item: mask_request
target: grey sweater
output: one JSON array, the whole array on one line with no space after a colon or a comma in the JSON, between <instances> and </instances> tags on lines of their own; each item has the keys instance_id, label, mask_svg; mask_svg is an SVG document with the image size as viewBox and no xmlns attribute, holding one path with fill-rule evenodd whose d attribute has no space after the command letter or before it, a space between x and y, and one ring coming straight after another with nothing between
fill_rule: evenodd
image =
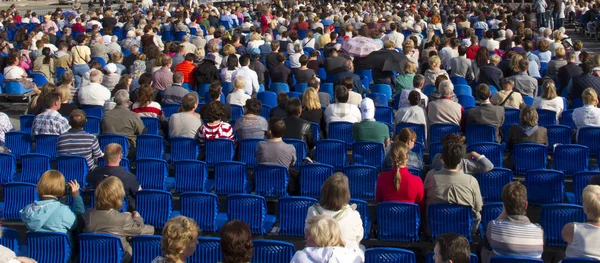
<instances>
[{"instance_id":1,"label":"grey sweater","mask_svg":"<svg viewBox=\"0 0 600 263\"><path fill-rule=\"evenodd\" d=\"M484 173L489 171L493 169L494 167L493 163L489 159L482 155L479 159L475 160L463 158L459 165L464 173L473 175L474 174ZM431 169L444 169L444 163L440 156L443 156L439 153L434 156L431 166Z\"/></svg>"}]
</instances>

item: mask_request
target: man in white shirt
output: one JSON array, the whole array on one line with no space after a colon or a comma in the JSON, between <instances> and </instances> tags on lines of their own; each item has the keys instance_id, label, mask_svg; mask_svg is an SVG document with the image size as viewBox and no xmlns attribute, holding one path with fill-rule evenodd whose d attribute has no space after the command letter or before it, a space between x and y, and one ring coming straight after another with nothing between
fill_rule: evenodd
<instances>
[{"instance_id":1,"label":"man in white shirt","mask_svg":"<svg viewBox=\"0 0 600 263\"><path fill-rule=\"evenodd\" d=\"M190 43L190 37L189 35L185 35L183 38L183 42L180 45L184 47L184 52L185 52L184 56L189 53L195 54L195 52L197 48L195 44Z\"/></svg>"},{"instance_id":2,"label":"man in white shirt","mask_svg":"<svg viewBox=\"0 0 600 263\"><path fill-rule=\"evenodd\" d=\"M440 50L439 54L441 59L441 66L442 68L447 70L451 70L450 62L452 58L458 57L459 56L458 51L458 47L460 44L460 39L456 38L452 38L446 46Z\"/></svg>"},{"instance_id":3,"label":"man in white shirt","mask_svg":"<svg viewBox=\"0 0 600 263\"><path fill-rule=\"evenodd\" d=\"M101 71L97 70L92 70L90 73L90 84L86 86L82 86L81 88L77 90L77 96L79 104L84 105L89 105L104 106L105 102L110 100L111 92L107 88L100 84L103 80L103 75Z\"/></svg>"},{"instance_id":4,"label":"man in white shirt","mask_svg":"<svg viewBox=\"0 0 600 263\"><path fill-rule=\"evenodd\" d=\"M404 35L401 33L397 32L397 26L395 23L391 23L393 24L390 24L390 28L391 32L385 36L382 40L383 42L390 41L394 42L395 44L395 48L402 48L402 45L404 41Z\"/></svg>"},{"instance_id":5,"label":"man in white shirt","mask_svg":"<svg viewBox=\"0 0 600 263\"><path fill-rule=\"evenodd\" d=\"M252 95L258 93L259 87L258 76L256 72L249 68L250 60L249 55L245 55L240 57L239 61L241 68L232 73L232 80L239 76L243 77L245 81L245 86L244 90L248 95Z\"/></svg>"},{"instance_id":6,"label":"man in white shirt","mask_svg":"<svg viewBox=\"0 0 600 263\"><path fill-rule=\"evenodd\" d=\"M329 105L324 112L326 124L337 121L344 121L354 123L360 122L362 119L361 113L357 106L348 103L349 93L348 89L346 87L339 85L341 86L337 86L335 91L336 103Z\"/></svg>"},{"instance_id":7,"label":"man in white shirt","mask_svg":"<svg viewBox=\"0 0 600 263\"><path fill-rule=\"evenodd\" d=\"M427 95L426 95L421 91L424 87L424 83L425 81L424 76L420 74L416 74L413 79L413 87L415 87L411 89L407 89L403 90L400 96L399 108L409 107L410 105L408 98L411 91L415 90L419 92L421 96L421 103L420 103L423 108L427 108L428 99Z\"/></svg>"},{"instance_id":8,"label":"man in white shirt","mask_svg":"<svg viewBox=\"0 0 600 263\"><path fill-rule=\"evenodd\" d=\"M584 90L581 96L584 103L583 107L576 108L573 112L572 118L574 123L577 128L578 132L580 128L587 127L600 127L600 108L596 107L598 103L598 96L594 89L588 88Z\"/></svg>"},{"instance_id":9,"label":"man in white shirt","mask_svg":"<svg viewBox=\"0 0 600 263\"><path fill-rule=\"evenodd\" d=\"M485 37L484 39L480 41L479 46L481 47L485 46L490 52L494 51L497 49L499 49L499 42L493 39L494 33L492 30L489 30L485 32Z\"/></svg>"}]
</instances>

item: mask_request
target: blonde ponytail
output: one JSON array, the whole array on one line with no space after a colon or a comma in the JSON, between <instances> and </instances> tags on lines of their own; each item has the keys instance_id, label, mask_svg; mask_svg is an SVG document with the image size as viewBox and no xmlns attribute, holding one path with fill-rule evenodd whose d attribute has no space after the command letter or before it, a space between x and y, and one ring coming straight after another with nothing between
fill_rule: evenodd
<instances>
[{"instance_id":1,"label":"blonde ponytail","mask_svg":"<svg viewBox=\"0 0 600 263\"><path fill-rule=\"evenodd\" d=\"M405 143L401 142L395 142L392 146L392 148L390 152L390 156L394 165L395 169L394 184L397 191L399 191L401 182L400 167L405 166L408 158L408 147Z\"/></svg>"}]
</instances>

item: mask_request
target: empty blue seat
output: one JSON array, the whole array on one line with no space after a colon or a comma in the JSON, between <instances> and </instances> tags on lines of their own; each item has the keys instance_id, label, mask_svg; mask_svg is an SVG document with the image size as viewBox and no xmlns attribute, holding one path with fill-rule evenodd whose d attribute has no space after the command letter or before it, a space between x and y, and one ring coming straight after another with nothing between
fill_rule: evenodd
<instances>
[{"instance_id":1,"label":"empty blue seat","mask_svg":"<svg viewBox=\"0 0 600 263\"><path fill-rule=\"evenodd\" d=\"M41 87L48 83L48 79L46 78L44 74L40 73L31 73L30 76L37 87Z\"/></svg>"},{"instance_id":2,"label":"empty blue seat","mask_svg":"<svg viewBox=\"0 0 600 263\"><path fill-rule=\"evenodd\" d=\"M197 246L196 251L188 260L190 262L222 262L222 255L220 243L220 238L214 237L198 237L198 242L199 242Z\"/></svg>"},{"instance_id":3,"label":"empty blue seat","mask_svg":"<svg viewBox=\"0 0 600 263\"><path fill-rule=\"evenodd\" d=\"M581 205L582 203L582 194L584 189L589 183L592 178L600 175L600 171L589 171L587 172L579 172L574 174L572 180L572 193L567 193L567 197L570 203L573 203Z\"/></svg>"},{"instance_id":4,"label":"empty blue seat","mask_svg":"<svg viewBox=\"0 0 600 263\"><path fill-rule=\"evenodd\" d=\"M301 99L302 95L302 93L298 92L288 92L287 95L288 93L288 98L296 98Z\"/></svg>"},{"instance_id":5,"label":"empty blue seat","mask_svg":"<svg viewBox=\"0 0 600 263\"><path fill-rule=\"evenodd\" d=\"M245 163L248 168L253 168L256 164L256 159L254 155L256 151L256 149L258 142L263 141L265 140L263 139L246 139L239 141L238 151L240 162Z\"/></svg>"},{"instance_id":6,"label":"empty blue seat","mask_svg":"<svg viewBox=\"0 0 600 263\"><path fill-rule=\"evenodd\" d=\"M265 262L274 263L289 263L293 257L295 252L295 248L293 244L288 242L280 241L276 240L258 239L260 240L253 240L253 247L254 251L253 256L250 262L253 263L261 263Z\"/></svg>"},{"instance_id":7,"label":"empty blue seat","mask_svg":"<svg viewBox=\"0 0 600 263\"><path fill-rule=\"evenodd\" d=\"M363 226L364 232L363 239L368 239L370 235L372 222L371 222L369 214L369 206L367 202L363 200L359 199L351 198L349 204L352 205L356 205L356 211L360 214Z\"/></svg>"},{"instance_id":8,"label":"empty blue seat","mask_svg":"<svg viewBox=\"0 0 600 263\"><path fill-rule=\"evenodd\" d=\"M483 205L481 213L481 221L479 227L479 228L482 238L485 238L485 233L487 230L487 226L489 222L498 218L502 212L503 210L503 203L501 202L493 202L491 203L487 203Z\"/></svg>"},{"instance_id":9,"label":"empty blue seat","mask_svg":"<svg viewBox=\"0 0 600 263\"><path fill-rule=\"evenodd\" d=\"M536 205L556 203L562 203L564 198L564 173L554 170L538 169L540 170L531 170L526 173L524 184L527 189L527 199L530 205Z\"/></svg>"},{"instance_id":10,"label":"empty blue seat","mask_svg":"<svg viewBox=\"0 0 600 263\"><path fill-rule=\"evenodd\" d=\"M235 154L234 141L227 139L214 139L210 140L205 140L205 156L206 162L209 167L213 167L216 163L224 161L232 161Z\"/></svg>"},{"instance_id":11,"label":"empty blue seat","mask_svg":"<svg viewBox=\"0 0 600 263\"><path fill-rule=\"evenodd\" d=\"M378 239L382 241L403 242L419 242L420 213L419 206L416 204L397 202L383 202L377 204L378 234Z\"/></svg>"},{"instance_id":12,"label":"empty blue seat","mask_svg":"<svg viewBox=\"0 0 600 263\"><path fill-rule=\"evenodd\" d=\"M18 233L15 229L11 228L2 227L2 238L0 238L0 245L1 245L8 248L14 252L18 254L18 251L20 251L20 238Z\"/></svg>"},{"instance_id":13,"label":"empty blue seat","mask_svg":"<svg viewBox=\"0 0 600 263\"><path fill-rule=\"evenodd\" d=\"M108 234L104 234L84 233L79 235L79 247L80 263L94 263L98 262L115 263L119 263L123 262L124 252L121 239L119 236Z\"/></svg>"},{"instance_id":14,"label":"empty blue seat","mask_svg":"<svg viewBox=\"0 0 600 263\"><path fill-rule=\"evenodd\" d=\"M160 130L160 120L159 122L158 118L152 117L141 117L141 119L146 129L148 134L158 135Z\"/></svg>"},{"instance_id":15,"label":"empty blue seat","mask_svg":"<svg viewBox=\"0 0 600 263\"><path fill-rule=\"evenodd\" d=\"M392 98L392 89L390 85L386 84L375 84L370 87L371 94L372 93L381 93L385 95L387 100L393 99Z\"/></svg>"},{"instance_id":16,"label":"empty blue seat","mask_svg":"<svg viewBox=\"0 0 600 263\"><path fill-rule=\"evenodd\" d=\"M578 130L577 137L577 143L588 147L591 154L593 155L597 153L600 143L600 128L596 127L583 127Z\"/></svg>"},{"instance_id":17,"label":"empty blue seat","mask_svg":"<svg viewBox=\"0 0 600 263\"><path fill-rule=\"evenodd\" d=\"M50 163L51 161L49 156L41 154L25 154L21 156L22 164L21 175L19 181L28 183L37 184L39 179L42 174L50 169Z\"/></svg>"},{"instance_id":18,"label":"empty blue seat","mask_svg":"<svg viewBox=\"0 0 600 263\"><path fill-rule=\"evenodd\" d=\"M377 106L375 112L375 117L376 121L385 123L390 125L394 123L394 119L393 110L392 108L387 106Z\"/></svg>"},{"instance_id":19,"label":"empty blue seat","mask_svg":"<svg viewBox=\"0 0 600 263\"><path fill-rule=\"evenodd\" d=\"M430 164L431 164L434 158L437 154L442 152L443 146L441 142L437 142L435 143L430 143L429 148L429 156L430 156L429 160Z\"/></svg>"},{"instance_id":20,"label":"empty blue seat","mask_svg":"<svg viewBox=\"0 0 600 263\"><path fill-rule=\"evenodd\" d=\"M244 194L234 194L227 197L227 216L228 220L240 220L248 224L251 229L253 234L258 235L263 235L268 233L271 229L276 219L276 217L272 215L267 215L266 201L264 197L258 195Z\"/></svg>"},{"instance_id":21,"label":"empty blue seat","mask_svg":"<svg viewBox=\"0 0 600 263\"><path fill-rule=\"evenodd\" d=\"M319 124L317 123L311 122L311 128L313 135L314 142L316 142L320 140L321 138L321 129Z\"/></svg>"},{"instance_id":22,"label":"empty blue seat","mask_svg":"<svg viewBox=\"0 0 600 263\"><path fill-rule=\"evenodd\" d=\"M328 125L328 138L331 139L339 140L344 141L347 145L347 147L351 147L354 142L354 140L352 134L352 127L353 123L349 122L341 121L337 121L335 122L330 122Z\"/></svg>"},{"instance_id":23,"label":"empty blue seat","mask_svg":"<svg viewBox=\"0 0 600 263\"><path fill-rule=\"evenodd\" d=\"M544 231L544 244L551 246L565 246L568 244L562 240L562 230L566 224L573 222L586 222L587 217L582 206L570 204L550 204L542 206L540 224Z\"/></svg>"},{"instance_id":24,"label":"empty blue seat","mask_svg":"<svg viewBox=\"0 0 600 263\"><path fill-rule=\"evenodd\" d=\"M150 262L158 256L162 256L161 247L161 235L139 235L133 237L131 241L132 253L132 263L145 263Z\"/></svg>"},{"instance_id":25,"label":"empty blue seat","mask_svg":"<svg viewBox=\"0 0 600 263\"><path fill-rule=\"evenodd\" d=\"M316 145L316 158L318 162L331 165L338 171L342 169L346 164L346 160L347 154L346 149L346 145L344 141L338 140L327 139L318 141Z\"/></svg>"},{"instance_id":26,"label":"empty blue seat","mask_svg":"<svg viewBox=\"0 0 600 263\"><path fill-rule=\"evenodd\" d=\"M95 117L93 116L89 116L91 117L87 117L87 120L84 126L83 130L91 134L92 134L96 135L100 133L100 118Z\"/></svg>"},{"instance_id":27,"label":"empty blue seat","mask_svg":"<svg viewBox=\"0 0 600 263\"><path fill-rule=\"evenodd\" d=\"M70 239L68 235L64 233L46 232L27 232L26 236L28 248L27 251L27 257L31 258L39 262L59 262L68 263L71 255L71 248Z\"/></svg>"},{"instance_id":28,"label":"empty blue seat","mask_svg":"<svg viewBox=\"0 0 600 263\"><path fill-rule=\"evenodd\" d=\"M137 135L136 140L136 158L140 159L151 158L155 158L159 159L163 158L164 150L164 139L162 136L150 134L143 134L141 135Z\"/></svg>"},{"instance_id":29,"label":"empty blue seat","mask_svg":"<svg viewBox=\"0 0 600 263\"><path fill-rule=\"evenodd\" d=\"M366 76L369 82L373 82L372 71L371 69L356 69L354 73L362 77L362 76ZM366 88L368 88L367 86Z\"/></svg>"},{"instance_id":30,"label":"empty blue seat","mask_svg":"<svg viewBox=\"0 0 600 263\"><path fill-rule=\"evenodd\" d=\"M10 131L5 134L5 145L17 159L21 159L21 156L30 152L32 143L30 132L30 129L29 132L19 131Z\"/></svg>"},{"instance_id":31,"label":"empty blue seat","mask_svg":"<svg viewBox=\"0 0 600 263\"><path fill-rule=\"evenodd\" d=\"M444 136L451 133L458 134L460 133L460 126L450 123L440 123L436 124L432 124L430 127L429 132L429 143L431 143L440 142L443 136ZM418 135L417 133L417 137L419 137Z\"/></svg>"},{"instance_id":32,"label":"empty blue seat","mask_svg":"<svg viewBox=\"0 0 600 263\"><path fill-rule=\"evenodd\" d=\"M555 111L540 109L536 109L538 114L538 125L541 126L546 126L553 125L557 124L556 112Z\"/></svg>"},{"instance_id":33,"label":"empty blue seat","mask_svg":"<svg viewBox=\"0 0 600 263\"><path fill-rule=\"evenodd\" d=\"M62 155L57 157L58 169L64 176L66 181L68 182L72 180L76 180L80 185L85 185L85 182L89 169L87 161L85 157L77 155Z\"/></svg>"},{"instance_id":34,"label":"empty blue seat","mask_svg":"<svg viewBox=\"0 0 600 263\"><path fill-rule=\"evenodd\" d=\"M571 144L572 133L572 129L570 127L563 125L549 125L551 126L546 126L548 139L548 147L550 152L554 152L554 146L557 144Z\"/></svg>"},{"instance_id":35,"label":"empty blue seat","mask_svg":"<svg viewBox=\"0 0 600 263\"><path fill-rule=\"evenodd\" d=\"M283 197L278 200L279 207L278 212L279 228L280 226L279 234L283 236L294 236L303 237L304 235L305 219L309 208L313 205L318 203L317 199L300 196L298 197Z\"/></svg>"},{"instance_id":36,"label":"empty blue seat","mask_svg":"<svg viewBox=\"0 0 600 263\"><path fill-rule=\"evenodd\" d=\"M502 167L504 155L503 151L503 146L500 144L492 142L483 142L479 143L469 144L468 148L468 152L474 151L478 153L486 156L494 165L494 167Z\"/></svg>"},{"instance_id":37,"label":"empty blue seat","mask_svg":"<svg viewBox=\"0 0 600 263\"><path fill-rule=\"evenodd\" d=\"M269 164L260 164L254 167L255 191L258 195L269 197L279 197L288 195L287 191L289 180L288 170L285 166Z\"/></svg>"},{"instance_id":38,"label":"empty blue seat","mask_svg":"<svg viewBox=\"0 0 600 263\"><path fill-rule=\"evenodd\" d=\"M354 164L360 164L372 166L381 169L384 159L385 151L383 143L367 142L355 142L353 145L353 149L352 153L353 159Z\"/></svg>"},{"instance_id":39,"label":"empty blue seat","mask_svg":"<svg viewBox=\"0 0 600 263\"><path fill-rule=\"evenodd\" d=\"M181 104L164 104L166 105L162 105L162 110L165 117L168 118L172 116L174 114L178 112L181 107Z\"/></svg>"},{"instance_id":40,"label":"empty blue seat","mask_svg":"<svg viewBox=\"0 0 600 263\"><path fill-rule=\"evenodd\" d=\"M36 135L35 138L35 152L39 154L41 154L48 155L52 160L56 159L57 155L58 155L56 145L58 137L58 135Z\"/></svg>"},{"instance_id":41,"label":"empty blue seat","mask_svg":"<svg viewBox=\"0 0 600 263\"><path fill-rule=\"evenodd\" d=\"M174 163L175 175L175 192L203 191L210 191L205 187L206 185L208 176L207 167L206 163L198 160L181 160Z\"/></svg>"},{"instance_id":42,"label":"empty blue seat","mask_svg":"<svg viewBox=\"0 0 600 263\"><path fill-rule=\"evenodd\" d=\"M533 105L534 99L533 97L527 96L523 96L523 99L526 105L531 106Z\"/></svg>"},{"instance_id":43,"label":"empty blue seat","mask_svg":"<svg viewBox=\"0 0 600 263\"><path fill-rule=\"evenodd\" d=\"M138 191L136 195L136 209L144 219L145 223L153 226L159 229L163 228L167 221L171 218L172 208L172 196L170 192L158 190L145 190Z\"/></svg>"},{"instance_id":44,"label":"empty blue seat","mask_svg":"<svg viewBox=\"0 0 600 263\"><path fill-rule=\"evenodd\" d=\"M15 156L10 153L0 153L0 167L2 167L2 169L0 169L0 184L4 184L8 183L13 182L15 173L16 171L16 160Z\"/></svg>"},{"instance_id":45,"label":"empty blue seat","mask_svg":"<svg viewBox=\"0 0 600 263\"><path fill-rule=\"evenodd\" d=\"M370 248L365 251L365 262L380 263L389 263L393 262L398 263L417 263L416 258L414 252L405 249L397 248L384 248L378 247L380 248Z\"/></svg>"},{"instance_id":46,"label":"empty blue seat","mask_svg":"<svg viewBox=\"0 0 600 263\"><path fill-rule=\"evenodd\" d=\"M389 103L388 101L390 98L391 97L387 97L386 94L382 93L374 93L372 92L368 94L367 97L372 99L374 103L375 106L380 107L387 107Z\"/></svg>"},{"instance_id":47,"label":"empty blue seat","mask_svg":"<svg viewBox=\"0 0 600 263\"><path fill-rule=\"evenodd\" d=\"M219 214L219 202L218 198L215 194L200 192L187 192L180 195L180 207L181 215L189 217L195 220L202 232L216 232L227 222L227 218L225 214Z\"/></svg>"},{"instance_id":48,"label":"empty blue seat","mask_svg":"<svg viewBox=\"0 0 600 263\"><path fill-rule=\"evenodd\" d=\"M517 256L495 256L491 258L490 263L541 263L545 262L542 259L536 258Z\"/></svg>"},{"instance_id":49,"label":"empty blue seat","mask_svg":"<svg viewBox=\"0 0 600 263\"><path fill-rule=\"evenodd\" d=\"M376 185L378 174L378 169L375 167L363 165L351 165L353 166L348 166L343 169L343 173L348 177L351 196L355 198L366 200L375 200Z\"/></svg>"},{"instance_id":50,"label":"empty blue seat","mask_svg":"<svg viewBox=\"0 0 600 263\"><path fill-rule=\"evenodd\" d=\"M578 172L588 171L589 157L589 149L585 146L574 144L560 144L555 147L554 152L554 169L562 172L566 175L572 175Z\"/></svg>"},{"instance_id":51,"label":"empty blue seat","mask_svg":"<svg viewBox=\"0 0 600 263\"><path fill-rule=\"evenodd\" d=\"M538 169L545 169L547 160L547 148L545 145L532 143L522 143L514 145L514 153L512 157L514 161L515 167L515 172L518 174L524 174L528 171Z\"/></svg>"},{"instance_id":52,"label":"empty blue seat","mask_svg":"<svg viewBox=\"0 0 600 263\"><path fill-rule=\"evenodd\" d=\"M294 168L299 169L303 159L307 157L307 151L308 153L306 142L302 140L296 139L284 139L285 143L293 145L296 151L296 162L293 166Z\"/></svg>"},{"instance_id":53,"label":"empty blue seat","mask_svg":"<svg viewBox=\"0 0 600 263\"><path fill-rule=\"evenodd\" d=\"M335 171L333 166L326 164L314 163L300 166L300 174L299 178L300 190L300 196L306 196L316 198L321 198L321 188L323 184L329 176L333 175Z\"/></svg>"},{"instance_id":54,"label":"empty blue seat","mask_svg":"<svg viewBox=\"0 0 600 263\"><path fill-rule=\"evenodd\" d=\"M183 137L175 137L170 138L171 150L170 162L174 163L181 160L197 160L199 152L199 145L197 140L193 138Z\"/></svg>"},{"instance_id":55,"label":"empty blue seat","mask_svg":"<svg viewBox=\"0 0 600 263\"><path fill-rule=\"evenodd\" d=\"M518 124L520 119L519 120L520 114L520 110L518 109L506 108L504 113L505 117L504 125L509 125L509 126L513 124Z\"/></svg>"},{"instance_id":56,"label":"empty blue seat","mask_svg":"<svg viewBox=\"0 0 600 263\"><path fill-rule=\"evenodd\" d=\"M220 195L224 195L246 193L250 192L248 180L247 167L244 163L238 162L229 161L227 162L220 162L215 165L214 169L215 175L215 189L216 193Z\"/></svg>"},{"instance_id":57,"label":"empty blue seat","mask_svg":"<svg viewBox=\"0 0 600 263\"><path fill-rule=\"evenodd\" d=\"M261 101L263 105L266 105L272 108L277 106L277 95L275 92L269 91L263 91L265 92L261 92L257 93L257 98Z\"/></svg>"},{"instance_id":58,"label":"empty blue seat","mask_svg":"<svg viewBox=\"0 0 600 263\"><path fill-rule=\"evenodd\" d=\"M320 92L324 92L329 94L331 99L335 98L334 97L334 87L333 83L322 83L320 86Z\"/></svg>"},{"instance_id":59,"label":"empty blue seat","mask_svg":"<svg viewBox=\"0 0 600 263\"><path fill-rule=\"evenodd\" d=\"M168 165L166 161L162 159L137 159L136 162L136 177L141 185L143 186L143 189L168 190L167 185L168 169Z\"/></svg>"},{"instance_id":60,"label":"empty blue seat","mask_svg":"<svg viewBox=\"0 0 600 263\"><path fill-rule=\"evenodd\" d=\"M306 89L308 89L308 83L297 83L294 87L294 91L299 93L302 94L303 94Z\"/></svg>"},{"instance_id":61,"label":"empty blue seat","mask_svg":"<svg viewBox=\"0 0 600 263\"><path fill-rule=\"evenodd\" d=\"M6 220L21 220L20 211L24 207L38 199L38 196L36 192L36 184L28 183L16 182L5 184L3 193L4 195L4 201L2 209L2 217Z\"/></svg>"},{"instance_id":62,"label":"empty blue seat","mask_svg":"<svg viewBox=\"0 0 600 263\"><path fill-rule=\"evenodd\" d=\"M452 82L455 86L455 92L457 95L456 90L456 86L459 85L467 85L468 87L468 83L465 77L459 76L450 76L451 83Z\"/></svg>"},{"instance_id":63,"label":"empty blue seat","mask_svg":"<svg viewBox=\"0 0 600 263\"><path fill-rule=\"evenodd\" d=\"M289 93L290 91L290 89L287 83L277 82L273 82L275 83L271 83L270 88L271 91L277 94L282 92L285 93Z\"/></svg>"},{"instance_id":64,"label":"empty blue seat","mask_svg":"<svg viewBox=\"0 0 600 263\"><path fill-rule=\"evenodd\" d=\"M423 89L423 93L428 96L429 96L434 93L437 89L434 85L425 85Z\"/></svg>"},{"instance_id":65,"label":"empty blue seat","mask_svg":"<svg viewBox=\"0 0 600 263\"><path fill-rule=\"evenodd\" d=\"M103 106L93 105L80 105L80 107L85 113L87 118L88 117L96 117L100 119L102 119L104 112Z\"/></svg>"},{"instance_id":66,"label":"empty blue seat","mask_svg":"<svg viewBox=\"0 0 600 263\"><path fill-rule=\"evenodd\" d=\"M475 99L470 95L457 95L458 100L460 105L465 108L472 108L476 106Z\"/></svg>"},{"instance_id":67,"label":"empty blue seat","mask_svg":"<svg viewBox=\"0 0 600 263\"><path fill-rule=\"evenodd\" d=\"M472 239L472 208L469 206L464 206L453 204L436 204L428 206L428 223L431 230L431 240L435 240L440 235L445 233L452 232L460 234L467 238L471 243Z\"/></svg>"},{"instance_id":68,"label":"empty blue seat","mask_svg":"<svg viewBox=\"0 0 600 263\"><path fill-rule=\"evenodd\" d=\"M503 188L505 185L513 181L513 174L512 170L504 168L495 168L488 172L475 175L480 187L480 191L483 199L485 203L492 202L500 202Z\"/></svg>"},{"instance_id":69,"label":"empty blue seat","mask_svg":"<svg viewBox=\"0 0 600 263\"><path fill-rule=\"evenodd\" d=\"M469 145L477 143L492 142L496 142L496 127L492 125L485 125L469 124L466 128L466 136L467 144Z\"/></svg>"},{"instance_id":70,"label":"empty blue seat","mask_svg":"<svg viewBox=\"0 0 600 263\"><path fill-rule=\"evenodd\" d=\"M5 94L17 95L21 95L29 93L34 91L34 89L32 88L25 89L23 85L20 82L16 81L8 81L4 83L3 92Z\"/></svg>"},{"instance_id":71,"label":"empty blue seat","mask_svg":"<svg viewBox=\"0 0 600 263\"><path fill-rule=\"evenodd\" d=\"M129 142L127 137L123 135L117 134L103 134L99 136L98 137L99 143L102 150L104 150L107 145L112 143L116 143L120 145L121 144L123 157L126 157L128 152L129 152Z\"/></svg>"},{"instance_id":72,"label":"empty blue seat","mask_svg":"<svg viewBox=\"0 0 600 263\"><path fill-rule=\"evenodd\" d=\"M464 84L460 83L462 84L454 84L454 93L458 96L460 95L473 96L472 88L467 84L466 83Z\"/></svg>"},{"instance_id":73,"label":"empty blue seat","mask_svg":"<svg viewBox=\"0 0 600 263\"><path fill-rule=\"evenodd\" d=\"M264 118L268 121L270 118L271 107L263 104L261 110L260 116Z\"/></svg>"}]
</instances>

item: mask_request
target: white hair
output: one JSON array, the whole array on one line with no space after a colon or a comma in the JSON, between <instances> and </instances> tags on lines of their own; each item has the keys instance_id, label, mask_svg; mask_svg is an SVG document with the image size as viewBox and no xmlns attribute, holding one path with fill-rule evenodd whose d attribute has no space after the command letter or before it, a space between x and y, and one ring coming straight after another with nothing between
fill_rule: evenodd
<instances>
[{"instance_id":1,"label":"white hair","mask_svg":"<svg viewBox=\"0 0 600 263\"><path fill-rule=\"evenodd\" d=\"M90 73L90 82L93 83L100 83L102 82L103 74L101 71L97 70L92 70Z\"/></svg>"},{"instance_id":2,"label":"white hair","mask_svg":"<svg viewBox=\"0 0 600 263\"><path fill-rule=\"evenodd\" d=\"M438 90L439 90L440 95L446 97L451 95L453 91L454 88L452 82L449 80L445 80L440 82Z\"/></svg>"}]
</instances>

